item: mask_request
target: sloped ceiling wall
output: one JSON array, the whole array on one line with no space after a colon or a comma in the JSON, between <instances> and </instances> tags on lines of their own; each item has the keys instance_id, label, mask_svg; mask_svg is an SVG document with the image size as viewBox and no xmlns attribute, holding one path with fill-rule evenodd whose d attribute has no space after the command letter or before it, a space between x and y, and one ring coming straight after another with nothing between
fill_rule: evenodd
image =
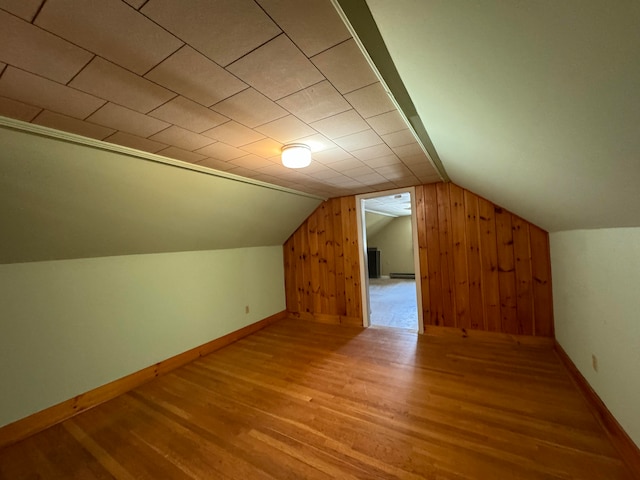
<instances>
[{"instance_id":1,"label":"sloped ceiling wall","mask_svg":"<svg viewBox=\"0 0 640 480\"><path fill-rule=\"evenodd\" d=\"M357 0L339 0L339 4L361 4L358 8L370 10L405 87L451 180L509 209L549 231L640 225L640 60L640 3L631 1L571 0L567 1L507 2L485 1L468 2Z\"/></svg>"},{"instance_id":2,"label":"sloped ceiling wall","mask_svg":"<svg viewBox=\"0 0 640 480\"><path fill-rule=\"evenodd\" d=\"M0 263L10 263L120 255L281 245L320 202L319 198L271 186L263 186L170 165L135 155L110 151L93 146L5 127L0 127L0 226Z\"/></svg>"}]
</instances>

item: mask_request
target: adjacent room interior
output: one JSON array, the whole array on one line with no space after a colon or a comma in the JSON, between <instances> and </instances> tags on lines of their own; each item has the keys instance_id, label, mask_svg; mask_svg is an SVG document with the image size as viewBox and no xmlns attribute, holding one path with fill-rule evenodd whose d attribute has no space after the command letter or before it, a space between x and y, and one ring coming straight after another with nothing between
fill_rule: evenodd
<instances>
[{"instance_id":1,"label":"adjacent room interior","mask_svg":"<svg viewBox=\"0 0 640 480\"><path fill-rule=\"evenodd\" d=\"M0 0L0 479L265 478L640 479L640 331L638 286L640 282L640 108L640 4L591 0L534 3L349 0Z\"/></svg>"},{"instance_id":2,"label":"adjacent room interior","mask_svg":"<svg viewBox=\"0 0 640 480\"><path fill-rule=\"evenodd\" d=\"M364 216L364 230L363 237L366 241L366 262L367 272L365 276L369 306L369 325L406 329L415 332L420 330L418 312L415 273L415 258L412 223L411 193L407 192L389 194L382 192L377 196L361 199Z\"/></svg>"}]
</instances>

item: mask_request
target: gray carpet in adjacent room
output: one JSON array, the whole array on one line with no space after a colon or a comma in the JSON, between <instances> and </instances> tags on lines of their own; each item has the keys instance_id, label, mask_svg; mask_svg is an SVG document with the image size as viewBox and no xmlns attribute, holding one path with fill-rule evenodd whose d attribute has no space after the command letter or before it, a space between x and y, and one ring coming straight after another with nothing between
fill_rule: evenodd
<instances>
[{"instance_id":1,"label":"gray carpet in adjacent room","mask_svg":"<svg viewBox=\"0 0 640 480\"><path fill-rule=\"evenodd\" d=\"M371 314L370 315L370 321L371 325L410 329L414 331L418 331L418 325L416 299L416 289L415 280L409 279L391 279L385 278L373 279L369 279L369 294Z\"/></svg>"}]
</instances>

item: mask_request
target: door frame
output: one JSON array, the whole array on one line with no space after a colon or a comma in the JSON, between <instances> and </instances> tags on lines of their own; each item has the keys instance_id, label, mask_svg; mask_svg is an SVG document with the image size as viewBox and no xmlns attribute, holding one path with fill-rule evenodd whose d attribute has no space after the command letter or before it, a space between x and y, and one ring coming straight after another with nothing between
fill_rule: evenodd
<instances>
[{"instance_id":1,"label":"door frame","mask_svg":"<svg viewBox=\"0 0 640 480\"><path fill-rule=\"evenodd\" d=\"M359 251L359 255L361 283L361 289L363 324L365 328L370 326L369 280L368 275L366 228L365 219L364 200L378 197L404 193L410 193L411 209L411 220L414 264L416 287L416 299L418 319L418 333L424 333L424 324L422 306L422 291L420 265L419 253L415 186L408 187L356 195L356 217Z\"/></svg>"}]
</instances>

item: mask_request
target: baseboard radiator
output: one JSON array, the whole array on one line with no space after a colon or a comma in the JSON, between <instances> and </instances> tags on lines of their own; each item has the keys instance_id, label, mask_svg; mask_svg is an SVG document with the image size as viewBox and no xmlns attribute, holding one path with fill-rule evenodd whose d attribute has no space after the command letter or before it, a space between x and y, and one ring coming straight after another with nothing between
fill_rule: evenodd
<instances>
[{"instance_id":1,"label":"baseboard radiator","mask_svg":"<svg viewBox=\"0 0 640 480\"><path fill-rule=\"evenodd\" d=\"M413 273L391 273L390 272L389 277L393 279L415 279L415 274Z\"/></svg>"}]
</instances>

